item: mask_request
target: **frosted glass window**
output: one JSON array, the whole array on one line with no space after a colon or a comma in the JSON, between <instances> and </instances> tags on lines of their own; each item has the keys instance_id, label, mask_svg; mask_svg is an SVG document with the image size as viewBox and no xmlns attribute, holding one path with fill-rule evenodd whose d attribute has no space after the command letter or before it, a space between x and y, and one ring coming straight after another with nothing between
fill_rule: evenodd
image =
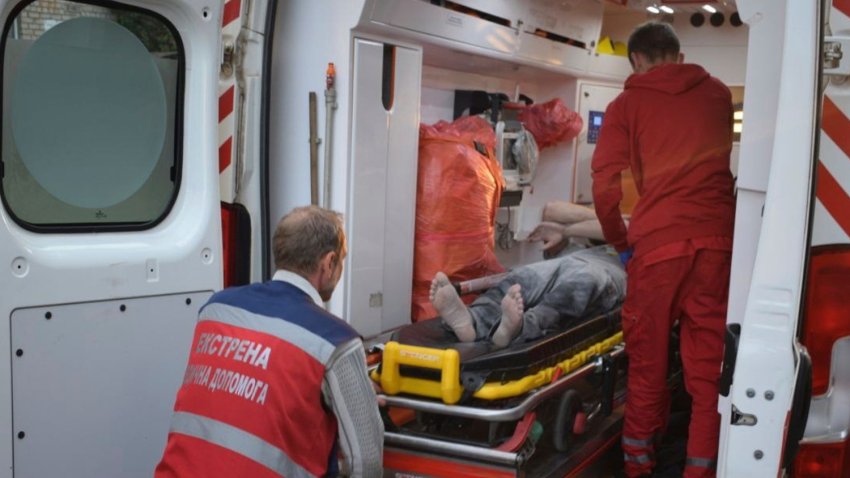
<instances>
[{"instance_id":1,"label":"frosted glass window","mask_svg":"<svg viewBox=\"0 0 850 478\"><path fill-rule=\"evenodd\" d=\"M176 134L180 119L180 98L182 94L183 56L178 36L165 19L143 11L65 1L39 0L26 4L6 26L4 33L3 63L2 196L5 207L19 224L32 230L68 230L137 229L152 226L165 217L177 193L180 175L180 144Z\"/></svg>"}]
</instances>

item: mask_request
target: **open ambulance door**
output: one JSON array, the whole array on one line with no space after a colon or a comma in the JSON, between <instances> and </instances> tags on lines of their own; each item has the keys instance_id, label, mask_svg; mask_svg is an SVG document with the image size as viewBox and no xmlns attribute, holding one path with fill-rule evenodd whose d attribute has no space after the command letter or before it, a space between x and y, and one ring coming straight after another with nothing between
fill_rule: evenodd
<instances>
[{"instance_id":1,"label":"open ambulance door","mask_svg":"<svg viewBox=\"0 0 850 478\"><path fill-rule=\"evenodd\" d=\"M792 476L822 478L844 477L850 475L850 347L850 303L847 292L847 281L850 276L850 159L850 90L847 85L850 73L850 2L843 0L831 0L826 3L822 22L825 26L822 46L823 56L821 110L813 218L801 332L801 339L811 355L812 371L811 404L799 452L791 468Z\"/></svg>"},{"instance_id":2,"label":"open ambulance door","mask_svg":"<svg viewBox=\"0 0 850 478\"><path fill-rule=\"evenodd\" d=\"M742 136L738 183L738 200L730 291L729 326L719 406L721 425L718 476L781 476L795 454L807 420L811 394L811 359L799 338L815 203L814 186L819 154L819 126L821 95L821 50L825 10L819 2L737 0L738 12L750 29L745 101L746 127ZM843 475L801 475L806 476L847 476Z\"/></svg>"},{"instance_id":3,"label":"open ambulance door","mask_svg":"<svg viewBox=\"0 0 850 478\"><path fill-rule=\"evenodd\" d=\"M233 286L271 279L271 240L274 224L270 222L269 147L270 88L272 40L278 0L216 0L223 3L223 11L218 23L221 27L220 66L218 77L218 126L217 135L219 183L221 204L224 287Z\"/></svg>"},{"instance_id":4,"label":"open ambulance door","mask_svg":"<svg viewBox=\"0 0 850 478\"><path fill-rule=\"evenodd\" d=\"M260 166L233 168L248 152L258 165L261 135L236 140L237 130L221 126L229 121L261 123L261 103L244 91L262 92L264 18L271 2L188 0L0 0L2 23L2 121L0 169L0 318L0 383L9 384L0 388L0 476L31 477L150 477L164 447L176 391L181 382L198 309L223 283L222 213L220 198L233 204L241 199L255 211L262 211ZM260 228L263 214L251 212L251 227ZM235 17L241 23L227 32L222 27ZM240 34L244 22L253 22L251 32ZM237 89L225 83L236 83L247 78Z\"/></svg>"}]
</instances>

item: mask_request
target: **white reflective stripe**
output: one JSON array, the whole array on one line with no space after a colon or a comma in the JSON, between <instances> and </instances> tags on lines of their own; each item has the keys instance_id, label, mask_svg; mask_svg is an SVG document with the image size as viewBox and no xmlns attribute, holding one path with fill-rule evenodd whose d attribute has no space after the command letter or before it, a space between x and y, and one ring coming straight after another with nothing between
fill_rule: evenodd
<instances>
[{"instance_id":1,"label":"white reflective stripe","mask_svg":"<svg viewBox=\"0 0 850 478\"><path fill-rule=\"evenodd\" d=\"M324 338L300 326L278 318L255 314L240 308L220 303L213 303L205 306L201 311L199 321L213 321L257 331L271 335L296 345L322 364L326 365L336 347Z\"/></svg>"},{"instance_id":2,"label":"white reflective stripe","mask_svg":"<svg viewBox=\"0 0 850 478\"><path fill-rule=\"evenodd\" d=\"M261 464L287 478L315 477L313 475L294 462L279 448L258 437L223 422L191 413L181 412L175 412L171 423L170 432L177 433L198 438L227 449Z\"/></svg>"},{"instance_id":3,"label":"white reflective stripe","mask_svg":"<svg viewBox=\"0 0 850 478\"><path fill-rule=\"evenodd\" d=\"M712 469L716 469L716 460L712 459L691 457L686 457L686 466L699 467Z\"/></svg>"},{"instance_id":4,"label":"white reflective stripe","mask_svg":"<svg viewBox=\"0 0 850 478\"><path fill-rule=\"evenodd\" d=\"M640 464L646 464L651 462L651 458L648 454L635 455L631 455L624 453L624 461L628 462L632 462Z\"/></svg>"},{"instance_id":5,"label":"white reflective stripe","mask_svg":"<svg viewBox=\"0 0 850 478\"><path fill-rule=\"evenodd\" d=\"M654 440L652 438L646 439L637 439L624 436L622 438L622 444L624 445L636 447L646 447L651 448L653 444Z\"/></svg>"}]
</instances>

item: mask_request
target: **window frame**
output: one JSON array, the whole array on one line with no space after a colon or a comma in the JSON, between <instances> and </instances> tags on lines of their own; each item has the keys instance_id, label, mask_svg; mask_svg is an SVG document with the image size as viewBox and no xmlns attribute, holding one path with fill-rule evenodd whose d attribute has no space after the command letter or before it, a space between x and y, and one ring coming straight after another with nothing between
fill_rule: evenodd
<instances>
[{"instance_id":1,"label":"window frame","mask_svg":"<svg viewBox=\"0 0 850 478\"><path fill-rule=\"evenodd\" d=\"M17 225L28 231L39 233L81 233L104 232L126 232L147 230L155 227L169 216L178 197L182 185L183 122L185 90L186 60L185 50L181 36L175 26L165 16L150 10L109 0L62 0L66 2L108 8L114 10L121 10L147 15L161 22L174 38L177 49L177 68L175 97L174 107L173 143L174 157L170 170L170 178L173 185L171 195L160 215L149 221L127 222L95 223L82 222L76 223L35 224L18 217L8 203L3 182L5 175L5 163L2 154L2 135L0 135L0 200L4 210ZM24 9L39 0L23 0L14 6L5 20L0 41L0 88L5 88L5 64L7 40L16 20ZM0 94L0 113L4 107L4 94Z\"/></svg>"}]
</instances>

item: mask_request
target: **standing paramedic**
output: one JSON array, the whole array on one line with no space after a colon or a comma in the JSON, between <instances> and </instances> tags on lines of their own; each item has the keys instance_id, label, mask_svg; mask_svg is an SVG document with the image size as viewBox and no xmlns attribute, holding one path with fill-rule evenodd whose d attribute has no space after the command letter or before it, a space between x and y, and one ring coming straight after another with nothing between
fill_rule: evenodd
<instances>
[{"instance_id":1,"label":"standing paramedic","mask_svg":"<svg viewBox=\"0 0 850 478\"><path fill-rule=\"evenodd\" d=\"M734 185L729 166L732 137L732 107L729 89L699 66L682 62L677 36L669 24L650 22L637 27L628 40L629 59L635 72L625 81L624 90L607 108L592 163L594 203L606 240L616 248L627 267L627 290L622 312L622 323L629 362L625 420L622 441L627 477L649 475L655 463L654 446L665 429L671 399L666 385L669 335L678 320L686 391L693 397L684 477L714 477L719 437L718 388L724 341L734 215ZM622 198L621 171L631 167L639 197L627 230L618 207Z\"/></svg>"},{"instance_id":2,"label":"standing paramedic","mask_svg":"<svg viewBox=\"0 0 850 478\"><path fill-rule=\"evenodd\" d=\"M378 412L375 393L367 376L363 346L358 334L347 324L323 309L323 302L329 300L341 276L347 243L338 213L313 206L294 209L278 223L272 243L277 271L271 281L218 291L200 311L184 379L177 397L164 455L155 472L155 477L303 477L347 475L359 477L374 477L382 475L383 425ZM336 463L339 453L344 457L342 471Z\"/></svg>"}]
</instances>

